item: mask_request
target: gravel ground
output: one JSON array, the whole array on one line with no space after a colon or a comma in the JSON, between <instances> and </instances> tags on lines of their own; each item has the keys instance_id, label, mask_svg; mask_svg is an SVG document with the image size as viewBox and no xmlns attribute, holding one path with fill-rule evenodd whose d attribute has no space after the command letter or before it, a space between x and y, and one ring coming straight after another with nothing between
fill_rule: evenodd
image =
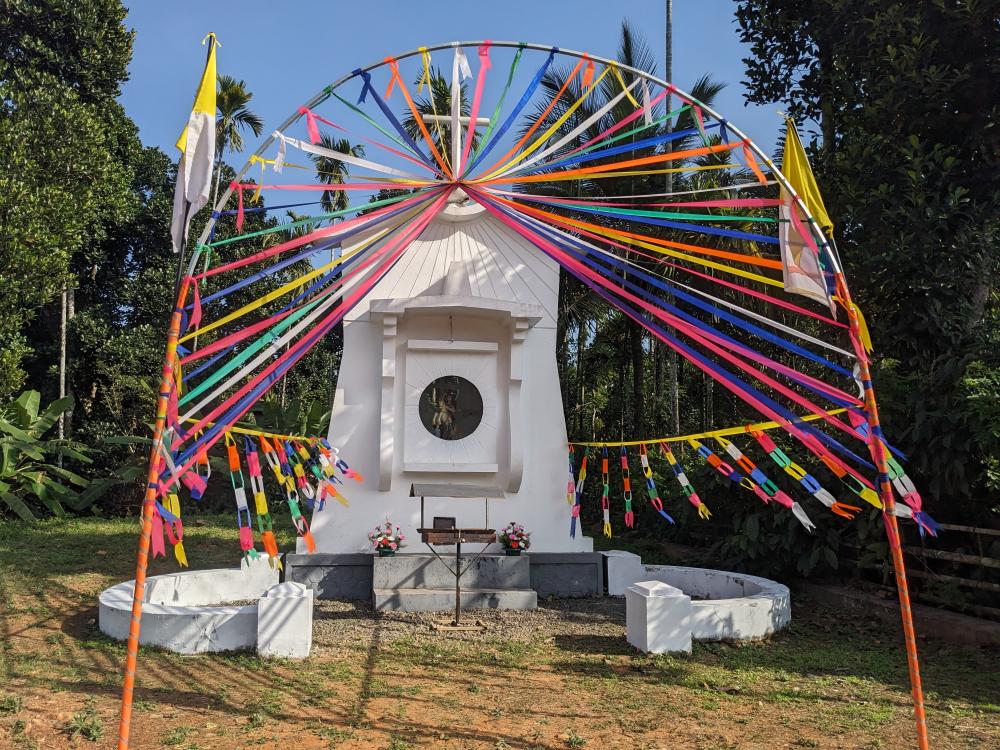
<instances>
[{"instance_id":1,"label":"gravel ground","mask_svg":"<svg viewBox=\"0 0 1000 750\"><path fill-rule=\"evenodd\" d=\"M558 638L621 639L624 644L625 626L625 599L599 598L541 600L537 610L468 610L463 612L463 619L480 620L488 626L485 632L450 632L432 631L431 623L449 621L449 614L445 612L423 613L392 612L376 613L369 603L316 600L314 613L314 641L317 645L331 647L359 638L370 637L375 627L383 643L399 639L438 640L443 638L484 642L515 641L525 643L542 643Z\"/></svg>"}]
</instances>

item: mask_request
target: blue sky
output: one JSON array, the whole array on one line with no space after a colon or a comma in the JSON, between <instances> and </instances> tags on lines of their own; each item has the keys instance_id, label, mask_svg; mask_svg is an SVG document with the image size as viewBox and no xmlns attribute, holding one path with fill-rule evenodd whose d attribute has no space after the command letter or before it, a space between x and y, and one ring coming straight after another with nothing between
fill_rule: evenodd
<instances>
[{"instance_id":1,"label":"blue sky","mask_svg":"<svg viewBox=\"0 0 1000 750\"><path fill-rule=\"evenodd\" d=\"M219 71L246 80L254 96L251 107L265 119L265 135L320 88L353 69L420 46L455 40L517 40L560 46L613 58L621 20L626 17L642 31L655 51L662 71L665 2L622 0L614 4L592 0L548 2L543 0L461 3L426 0L414 3L379 0L357 3L311 0L289 0L277 3L254 0L172 0L168 2L134 2L125 23L136 30L133 61L119 101L139 127L143 143L160 146L174 157L173 144L187 117L204 60L203 35L214 30L220 39ZM674 7L674 84L686 90L706 71L729 85L717 101L718 111L771 153L781 122L775 107L746 106L741 84L746 47L739 42L731 0L676 0ZM244 160L236 155L228 160L236 167Z\"/></svg>"}]
</instances>

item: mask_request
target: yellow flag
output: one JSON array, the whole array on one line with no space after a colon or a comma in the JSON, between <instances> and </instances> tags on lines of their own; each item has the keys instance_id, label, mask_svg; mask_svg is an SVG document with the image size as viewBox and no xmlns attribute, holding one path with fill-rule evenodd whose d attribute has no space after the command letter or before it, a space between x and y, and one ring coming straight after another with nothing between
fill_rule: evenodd
<instances>
[{"instance_id":1,"label":"yellow flag","mask_svg":"<svg viewBox=\"0 0 1000 750\"><path fill-rule=\"evenodd\" d=\"M215 34L210 32L203 43L207 42L209 47L205 66L195 98L193 109L176 145L181 152L179 159L171 231L174 252L178 252L186 239L191 217L207 203L210 191L215 152L216 95L217 83L216 50L217 44Z\"/></svg>"},{"instance_id":2,"label":"yellow flag","mask_svg":"<svg viewBox=\"0 0 1000 750\"><path fill-rule=\"evenodd\" d=\"M787 121L785 145L781 171L801 198L814 219L824 231L829 232L833 230L833 224L829 217L808 159L793 123L789 117Z\"/></svg>"},{"instance_id":3,"label":"yellow flag","mask_svg":"<svg viewBox=\"0 0 1000 750\"><path fill-rule=\"evenodd\" d=\"M833 308L826 272L820 259L819 242L823 242L823 238L814 236L814 231L791 194L782 186L780 193L782 204L780 208L779 242L783 266L783 285L787 292L802 295ZM784 154L781 171L805 204L809 212L824 231L830 231L832 226L809 163L792 121L788 118Z\"/></svg>"}]
</instances>

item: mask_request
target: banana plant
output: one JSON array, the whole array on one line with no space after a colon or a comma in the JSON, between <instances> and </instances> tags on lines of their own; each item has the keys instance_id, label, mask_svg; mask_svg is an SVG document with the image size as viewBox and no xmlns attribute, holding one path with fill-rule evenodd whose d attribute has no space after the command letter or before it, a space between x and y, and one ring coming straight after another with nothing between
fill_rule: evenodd
<instances>
[{"instance_id":1,"label":"banana plant","mask_svg":"<svg viewBox=\"0 0 1000 750\"><path fill-rule=\"evenodd\" d=\"M0 510L4 506L24 520L36 520L31 506L43 506L56 516L65 516L67 507L72 510L82 510L95 501L104 487L99 483L88 485L88 480L61 465L61 458L84 464L92 463L87 447L74 441L62 439L46 439L46 435L56 423L61 415L73 407L72 396L52 401L44 410L40 410L41 400L38 391L25 391L12 403L0 409Z\"/></svg>"},{"instance_id":2,"label":"banana plant","mask_svg":"<svg viewBox=\"0 0 1000 750\"><path fill-rule=\"evenodd\" d=\"M328 431L331 413L327 404L320 400L314 399L308 402L293 400L283 408L277 398L264 398L256 406L254 412L254 426L284 434L292 434L312 436L325 436Z\"/></svg>"}]
</instances>

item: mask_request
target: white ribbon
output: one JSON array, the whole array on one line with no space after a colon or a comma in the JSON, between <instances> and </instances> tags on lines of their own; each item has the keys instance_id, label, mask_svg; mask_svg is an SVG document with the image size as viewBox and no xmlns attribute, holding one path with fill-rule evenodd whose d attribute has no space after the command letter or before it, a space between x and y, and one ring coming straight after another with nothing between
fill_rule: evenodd
<instances>
[{"instance_id":1,"label":"white ribbon","mask_svg":"<svg viewBox=\"0 0 1000 750\"><path fill-rule=\"evenodd\" d=\"M791 510L796 519L803 525L808 532L811 532L815 530L815 525L809 518L805 511L798 503L793 501Z\"/></svg>"},{"instance_id":2,"label":"white ribbon","mask_svg":"<svg viewBox=\"0 0 1000 750\"><path fill-rule=\"evenodd\" d=\"M273 169L275 173L281 173L286 159L286 142L284 138L278 138L278 149L273 164Z\"/></svg>"},{"instance_id":3,"label":"white ribbon","mask_svg":"<svg viewBox=\"0 0 1000 750\"><path fill-rule=\"evenodd\" d=\"M346 153L316 145L294 138L286 136L278 131L274 131L273 136L283 144L287 143L305 152L333 159L381 173L426 183L425 179L417 175L400 170Z\"/></svg>"},{"instance_id":4,"label":"white ribbon","mask_svg":"<svg viewBox=\"0 0 1000 750\"><path fill-rule=\"evenodd\" d=\"M639 81L636 80L583 122L555 143L543 149L538 153L525 161L500 174L519 173L556 151L583 132L613 109L618 103Z\"/></svg>"},{"instance_id":5,"label":"white ribbon","mask_svg":"<svg viewBox=\"0 0 1000 750\"><path fill-rule=\"evenodd\" d=\"M456 47L453 62L451 89L451 135L452 155L451 162L453 173L458 171L462 153L460 116L461 112L461 81L472 76L472 71L462 47Z\"/></svg>"},{"instance_id":6,"label":"white ribbon","mask_svg":"<svg viewBox=\"0 0 1000 750\"><path fill-rule=\"evenodd\" d=\"M248 510L248 506L246 494L244 487L235 487L234 492L237 508L242 511Z\"/></svg>"}]
</instances>

